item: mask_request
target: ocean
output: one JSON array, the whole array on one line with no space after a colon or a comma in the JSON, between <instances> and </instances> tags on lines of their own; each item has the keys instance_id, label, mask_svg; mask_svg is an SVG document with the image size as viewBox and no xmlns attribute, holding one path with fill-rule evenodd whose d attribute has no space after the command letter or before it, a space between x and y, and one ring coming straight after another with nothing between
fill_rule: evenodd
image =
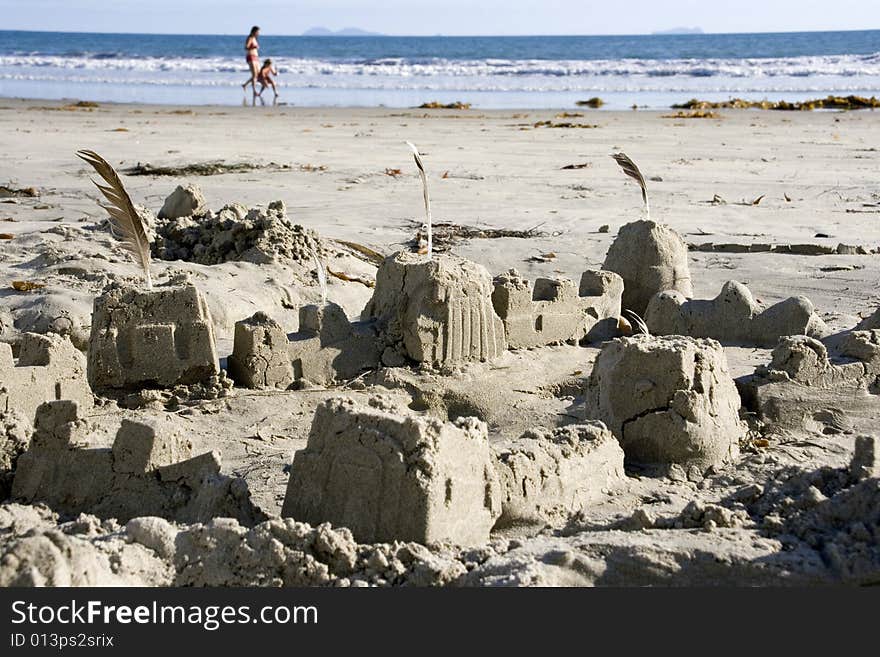
<instances>
[{"instance_id":1,"label":"ocean","mask_svg":"<svg viewBox=\"0 0 880 657\"><path fill-rule=\"evenodd\" d=\"M472 103L477 108L568 108L580 100L599 95L610 109L639 107L660 108L695 97L713 100L741 97L749 99L798 100L831 94L880 94L880 30L840 32L611 36L458 37L313 37L264 35L260 38L261 58L271 57L278 67L281 101L298 106L363 106L412 107L428 101ZM241 104L248 99L239 86L248 77L243 48L244 36L59 33L0 31L0 97L15 97L174 104Z\"/></svg>"}]
</instances>

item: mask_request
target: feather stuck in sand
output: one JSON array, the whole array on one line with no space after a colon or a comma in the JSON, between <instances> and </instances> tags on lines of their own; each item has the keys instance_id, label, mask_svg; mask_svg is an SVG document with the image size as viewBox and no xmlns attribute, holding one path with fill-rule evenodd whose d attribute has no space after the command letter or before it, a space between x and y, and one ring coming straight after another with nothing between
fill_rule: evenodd
<instances>
[{"instance_id":1,"label":"feather stuck in sand","mask_svg":"<svg viewBox=\"0 0 880 657\"><path fill-rule=\"evenodd\" d=\"M89 150L78 150L77 156L89 163L107 184L106 186L92 181L108 201L109 205L100 205L109 213L111 230L114 236L121 240L124 246L134 257L144 272L148 289L152 289L152 282L150 270L150 246L143 220L136 210L117 173L111 165L98 154Z\"/></svg>"},{"instance_id":2,"label":"feather stuck in sand","mask_svg":"<svg viewBox=\"0 0 880 657\"><path fill-rule=\"evenodd\" d=\"M413 143L407 141L406 144L411 150L422 182L427 224L427 253L429 260L432 256L432 221L429 196L426 175L419 150Z\"/></svg>"},{"instance_id":3,"label":"feather stuck in sand","mask_svg":"<svg viewBox=\"0 0 880 657\"><path fill-rule=\"evenodd\" d=\"M651 336L650 332L644 320L635 312L628 309L624 309L618 322L618 326L622 331L630 333L634 335L640 335Z\"/></svg>"},{"instance_id":4,"label":"feather stuck in sand","mask_svg":"<svg viewBox=\"0 0 880 657\"><path fill-rule=\"evenodd\" d=\"M328 291L326 273L325 267L319 258L315 250L311 248L311 253L316 269L319 284L322 296L321 301L322 305L326 305L327 301Z\"/></svg>"},{"instance_id":5,"label":"feather stuck in sand","mask_svg":"<svg viewBox=\"0 0 880 657\"><path fill-rule=\"evenodd\" d=\"M645 179L639 169L631 159L624 153L620 152L611 155L621 168L626 175L636 180L641 188L642 196L645 205L646 217L650 220L650 210L647 192L647 187Z\"/></svg>"}]
</instances>

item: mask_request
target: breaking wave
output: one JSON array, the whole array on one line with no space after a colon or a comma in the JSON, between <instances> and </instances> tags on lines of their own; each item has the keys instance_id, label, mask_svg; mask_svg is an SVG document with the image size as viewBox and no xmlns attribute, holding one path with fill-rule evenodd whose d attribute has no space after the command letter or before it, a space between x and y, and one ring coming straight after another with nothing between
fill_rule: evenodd
<instances>
[{"instance_id":1,"label":"breaking wave","mask_svg":"<svg viewBox=\"0 0 880 657\"><path fill-rule=\"evenodd\" d=\"M867 55L812 56L769 58L663 59L642 59L636 58L584 60L400 58L360 59L277 58L276 63L284 73L301 76L392 77L407 79L439 77L621 77L708 77L753 78L833 76L837 77L880 76L880 52ZM132 57L115 53L96 53L71 56L21 54L0 56L0 68L8 72L25 69L56 70L60 76L64 71L138 73L142 74L171 73L204 75L241 73L247 70L244 60L218 57L192 58Z\"/></svg>"}]
</instances>

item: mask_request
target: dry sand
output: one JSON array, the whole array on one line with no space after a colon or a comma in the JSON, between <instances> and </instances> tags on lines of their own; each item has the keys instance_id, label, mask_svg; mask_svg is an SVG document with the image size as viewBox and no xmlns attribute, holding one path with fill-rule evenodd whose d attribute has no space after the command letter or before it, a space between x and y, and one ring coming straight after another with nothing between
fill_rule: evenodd
<instances>
[{"instance_id":1,"label":"dry sand","mask_svg":"<svg viewBox=\"0 0 880 657\"><path fill-rule=\"evenodd\" d=\"M190 178L122 176L134 201L156 212L177 184L198 183L213 210L235 201L251 207L282 199L291 218L325 237L358 242L386 255L405 247L422 217L421 191L405 140L418 143L427 168L436 220L496 229L541 230L544 237L473 239L455 246L454 253L482 264L494 275L516 267L527 279L559 273L577 281L582 270L599 268L618 227L641 216L640 194L607 154L621 150L631 155L648 178L653 219L669 224L689 242L799 244L880 246L880 188L877 184L880 115L873 112L812 112L722 111L722 119L673 119L656 112L584 112L582 117L557 118L557 112L171 107L112 105L69 109L62 102L7 100L0 102L0 184L39 189L38 198L0 199L0 231L14 237L0 242L0 325L11 311L20 330L58 310L87 323L92 299L108 280L137 276L136 267L98 224L104 220L87 167L73 156L77 148L95 149L120 170L138 163L171 166L210 161L289 165L284 168ZM499 535L483 554L436 552L455 567L415 583L521 584L764 583L833 581L842 574L809 549L789 558L777 539L736 518L712 522L721 532L706 534L704 511L681 511L691 499L712 506L757 482L763 487L784 469L845 468L853 452L853 433L828 435L806 431L744 454L736 469L708 478L630 476L627 486L582 515L543 530L534 527ZM195 452L220 449L225 472L246 477L256 501L271 515L279 513L293 451L302 448L316 404L335 394L365 398L362 381L342 391L240 392L231 398L200 402L169 417L193 439ZM794 295L807 295L832 329L850 328L880 305L878 255L796 255L691 251L690 262L695 298L713 298L727 279L742 281L766 304ZM206 296L213 316L221 360L231 352L234 322L264 309L288 331L297 329L297 307L320 298L310 267L232 263L208 266L154 260L159 283L185 271ZM508 376L515 392L490 426L490 437L509 437L534 424L553 425L557 416L578 412L577 379L587 375L598 350L562 346L506 354L499 365L467 376ZM133 567L128 581L155 583L250 583L243 574L210 581L150 565ZM330 278L330 297L355 318L372 293L365 285ZM165 410L120 411L112 404L89 413L107 443L126 413L165 416ZM767 349L725 348L734 378L770 360ZM1 530L6 544L39 522L22 507L7 506ZM375 267L343 250L329 266L369 280ZM875 405L852 414L852 432L871 431L880 415ZM641 520L618 526L648 507L651 514L679 518L676 530ZM26 294L9 289L13 279L46 283L46 289ZM403 581L369 569L352 579L381 584ZM585 124L586 128L535 127L546 120ZM869 582L878 572L867 567L849 579ZM75 538L120 530L111 526L91 532L65 531ZM687 566L701 553L716 565Z\"/></svg>"},{"instance_id":2,"label":"dry sand","mask_svg":"<svg viewBox=\"0 0 880 657\"><path fill-rule=\"evenodd\" d=\"M263 108L178 108L104 105L94 110L50 111L62 105L40 101L4 101L0 109L0 145L5 155L1 179L41 189L40 200L4 206L2 215L20 223L4 224L3 233L31 233L60 217L63 226L102 218L84 166L72 156L78 147L92 148L120 167L143 163L167 165L214 161L291 164L293 170L191 178L200 184L212 208L234 201L252 205L282 199L294 220L327 236L358 241L387 253L413 237L407 222L422 218L420 192L404 139L418 143L429 169L436 221L525 230L538 226L551 236L526 240L474 241L457 251L497 273L514 266L529 277L558 271L574 278L586 267L600 265L618 226L639 216L639 193L622 177L608 153L622 149L636 160L649 180L654 218L669 224L691 242L759 242L879 245L876 141L880 124L877 113L727 111L721 120L665 118L656 112L594 112L574 119L554 119L556 112L517 112ZM696 297L714 296L725 279L735 276L768 301L803 292L823 311L857 313L874 310L878 298L873 289L873 258L833 258L832 263L865 267L854 272L822 272L829 258L760 256L692 254ZM156 210L181 179L141 177L125 180L134 200ZM542 119L597 125L590 129L532 128ZM550 251L559 256L552 264L526 263L527 257ZM559 170L572 163L589 163L585 170ZM385 169L402 169L400 177L384 175ZM300 171L300 167L326 167L325 171ZM716 194L728 204L709 205ZM596 232L605 223L612 228L606 235ZM747 205L763 194L760 205Z\"/></svg>"}]
</instances>

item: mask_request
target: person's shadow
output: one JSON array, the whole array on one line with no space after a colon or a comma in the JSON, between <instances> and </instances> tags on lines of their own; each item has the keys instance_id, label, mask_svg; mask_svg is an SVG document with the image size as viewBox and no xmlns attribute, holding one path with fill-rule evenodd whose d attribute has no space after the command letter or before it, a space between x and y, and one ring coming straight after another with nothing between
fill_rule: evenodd
<instances>
[{"instance_id":1,"label":"person's shadow","mask_svg":"<svg viewBox=\"0 0 880 657\"><path fill-rule=\"evenodd\" d=\"M256 106L258 99L261 106L266 106L267 104L266 99L259 94L254 93L252 97L251 106ZM271 105L276 107L279 103L279 99L277 95L272 98ZM246 95L242 101L242 106L247 108L248 104L248 100Z\"/></svg>"}]
</instances>

